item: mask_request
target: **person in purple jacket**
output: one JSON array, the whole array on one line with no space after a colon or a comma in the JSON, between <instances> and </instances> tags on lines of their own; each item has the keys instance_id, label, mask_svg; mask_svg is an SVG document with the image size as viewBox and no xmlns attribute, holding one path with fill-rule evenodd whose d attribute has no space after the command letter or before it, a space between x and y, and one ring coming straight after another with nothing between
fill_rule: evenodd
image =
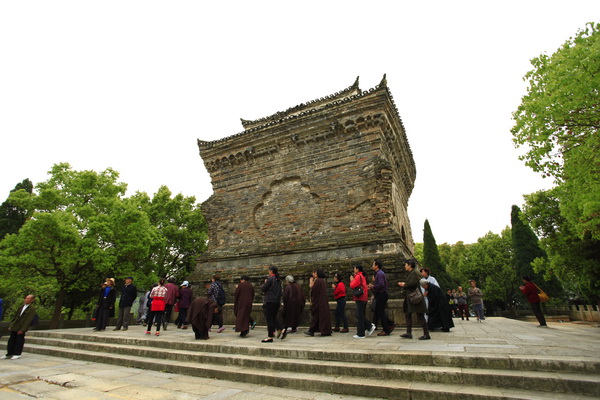
<instances>
[{"instance_id":1,"label":"person in purple jacket","mask_svg":"<svg viewBox=\"0 0 600 400\"><path fill-rule=\"evenodd\" d=\"M187 311L191 305L192 299L192 291L189 287L189 281L184 281L181 285L179 292L179 298L178 302L179 314L177 320L175 321L178 329L187 329L189 324L187 320Z\"/></svg>"}]
</instances>

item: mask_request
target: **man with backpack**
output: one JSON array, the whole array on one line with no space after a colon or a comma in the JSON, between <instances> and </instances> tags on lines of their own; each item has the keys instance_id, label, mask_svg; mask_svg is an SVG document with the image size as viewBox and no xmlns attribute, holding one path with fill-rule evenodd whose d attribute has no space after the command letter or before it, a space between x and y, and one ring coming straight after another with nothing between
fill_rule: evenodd
<instances>
[{"instance_id":1,"label":"man with backpack","mask_svg":"<svg viewBox=\"0 0 600 400\"><path fill-rule=\"evenodd\" d=\"M223 325L223 319L222 308L226 301L225 292L221 284L219 274L213 275L211 284L208 290L207 297L211 300L217 303L220 312L213 314L213 324L217 324L219 327L216 333L221 333L225 328Z\"/></svg>"}]
</instances>

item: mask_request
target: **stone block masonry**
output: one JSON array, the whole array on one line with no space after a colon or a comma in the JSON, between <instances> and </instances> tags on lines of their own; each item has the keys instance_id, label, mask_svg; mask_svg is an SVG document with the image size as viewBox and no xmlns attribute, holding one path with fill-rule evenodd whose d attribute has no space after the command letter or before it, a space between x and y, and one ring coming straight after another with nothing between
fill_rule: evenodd
<instances>
[{"instance_id":1,"label":"stone block masonry","mask_svg":"<svg viewBox=\"0 0 600 400\"><path fill-rule=\"evenodd\" d=\"M373 259L382 258L391 282L403 276L403 261L412 255L414 245L407 212L408 200L412 191L416 175L415 165L402 123L384 76L382 82L376 87L364 92L358 88L358 78L352 86L333 95L306 103L255 121L241 120L245 130L238 134L212 142L198 141L201 156L211 176L214 194L201 206L209 227L209 243L207 252L199 257L196 270L188 277L197 289L197 295L203 295L204 287L214 273L219 273L228 292L232 293L241 274L249 275L255 284L263 283L269 265L277 266L283 276L293 274L300 283L306 283L313 268L324 268L329 274L342 270L347 277L355 264L362 264L368 272ZM393 283L395 293L401 290Z\"/></svg>"}]
</instances>

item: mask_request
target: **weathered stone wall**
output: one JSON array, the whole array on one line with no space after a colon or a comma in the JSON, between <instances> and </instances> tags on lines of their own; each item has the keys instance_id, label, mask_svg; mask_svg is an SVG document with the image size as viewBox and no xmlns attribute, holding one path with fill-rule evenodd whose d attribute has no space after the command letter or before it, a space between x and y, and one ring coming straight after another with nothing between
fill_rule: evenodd
<instances>
[{"instance_id":1,"label":"weathered stone wall","mask_svg":"<svg viewBox=\"0 0 600 400\"><path fill-rule=\"evenodd\" d=\"M197 270L188 278L199 287L209 281L212 274L219 272L230 294L241 273L249 275L257 285L263 281L269 265L278 266L282 275L292 274L302 284L314 268L325 268L328 272L343 271L347 276L355 263L370 268L373 258L383 258L391 279L399 279L403 272L402 263L412 252L414 244L406 209L415 178L415 166L402 124L384 79L378 87L367 92L359 92L358 83L335 95L256 121L243 121L246 131L219 141L199 143L200 153L211 176L214 194L202 206L209 228L209 250L199 258Z\"/></svg>"}]
</instances>

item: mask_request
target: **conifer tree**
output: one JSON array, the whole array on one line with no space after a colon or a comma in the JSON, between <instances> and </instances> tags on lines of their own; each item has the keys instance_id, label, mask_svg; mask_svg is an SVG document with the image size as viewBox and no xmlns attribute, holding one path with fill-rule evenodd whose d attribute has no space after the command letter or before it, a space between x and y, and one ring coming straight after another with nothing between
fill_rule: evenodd
<instances>
[{"instance_id":1,"label":"conifer tree","mask_svg":"<svg viewBox=\"0 0 600 400\"><path fill-rule=\"evenodd\" d=\"M515 272L519 278L526 275L533 277L535 274L531 263L537 258L546 258L546 253L539 247L539 240L529 225L524 223L521 217L521 209L517 206L513 204L511 212L512 238L513 244Z\"/></svg>"},{"instance_id":2,"label":"conifer tree","mask_svg":"<svg viewBox=\"0 0 600 400\"><path fill-rule=\"evenodd\" d=\"M425 220L423 242L423 258L421 261L422 267L428 268L431 272L431 275L436 278L442 290L445 290L454 286L451 279L447 273L443 264L442 263L438 248L429 223L428 220Z\"/></svg>"}]
</instances>

